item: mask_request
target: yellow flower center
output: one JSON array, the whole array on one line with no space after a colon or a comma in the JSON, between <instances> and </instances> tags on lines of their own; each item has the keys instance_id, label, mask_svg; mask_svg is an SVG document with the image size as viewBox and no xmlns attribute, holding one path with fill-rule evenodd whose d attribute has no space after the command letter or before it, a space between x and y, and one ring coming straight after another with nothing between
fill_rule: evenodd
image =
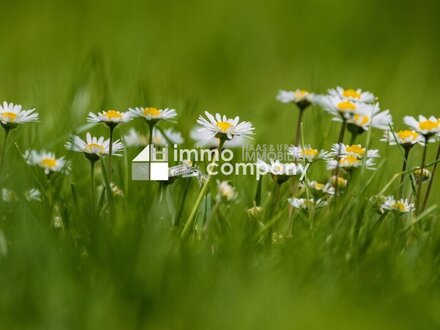
<instances>
[{"instance_id":1,"label":"yellow flower center","mask_svg":"<svg viewBox=\"0 0 440 330\"><path fill-rule=\"evenodd\" d=\"M315 183L314 188L316 190L322 190L324 188L324 184L320 183Z\"/></svg>"},{"instance_id":2,"label":"yellow flower center","mask_svg":"<svg viewBox=\"0 0 440 330\"><path fill-rule=\"evenodd\" d=\"M396 201L396 204L395 205L398 211L401 212L406 212L406 208L404 203L400 201Z\"/></svg>"},{"instance_id":3,"label":"yellow flower center","mask_svg":"<svg viewBox=\"0 0 440 330\"><path fill-rule=\"evenodd\" d=\"M357 124L362 125L364 125L368 124L370 120L368 116L364 115L366 116L358 115L360 114L355 114L354 116L354 120Z\"/></svg>"},{"instance_id":4,"label":"yellow flower center","mask_svg":"<svg viewBox=\"0 0 440 330\"><path fill-rule=\"evenodd\" d=\"M420 129L425 130L431 130L436 129L439 125L439 123L434 121L428 120L420 122L419 121L419 125Z\"/></svg>"},{"instance_id":5,"label":"yellow flower center","mask_svg":"<svg viewBox=\"0 0 440 330\"><path fill-rule=\"evenodd\" d=\"M418 139L416 138L420 135L417 132L409 130L403 130L396 133L396 134L401 140L405 140L409 139L413 140Z\"/></svg>"},{"instance_id":6,"label":"yellow flower center","mask_svg":"<svg viewBox=\"0 0 440 330\"><path fill-rule=\"evenodd\" d=\"M360 99L361 95L362 94L353 89L347 89L343 91L343 96L347 98L353 98Z\"/></svg>"},{"instance_id":7,"label":"yellow flower center","mask_svg":"<svg viewBox=\"0 0 440 330\"><path fill-rule=\"evenodd\" d=\"M350 165L348 166L354 165L359 163L359 159L354 156L349 155L340 159L340 161L339 161L341 165Z\"/></svg>"},{"instance_id":8,"label":"yellow flower center","mask_svg":"<svg viewBox=\"0 0 440 330\"><path fill-rule=\"evenodd\" d=\"M17 114L12 112L5 112L1 113L2 114L0 115L4 118L8 119L10 122L14 122L17 116Z\"/></svg>"},{"instance_id":9,"label":"yellow flower center","mask_svg":"<svg viewBox=\"0 0 440 330\"><path fill-rule=\"evenodd\" d=\"M295 96L298 98L302 98L308 95L309 93L308 91L304 90L297 90L299 91L295 91Z\"/></svg>"},{"instance_id":10,"label":"yellow flower center","mask_svg":"<svg viewBox=\"0 0 440 330\"><path fill-rule=\"evenodd\" d=\"M365 148L362 148L361 145L354 145L350 146L346 146L346 152L356 154L360 156L363 156L365 153Z\"/></svg>"},{"instance_id":11,"label":"yellow flower center","mask_svg":"<svg viewBox=\"0 0 440 330\"><path fill-rule=\"evenodd\" d=\"M231 123L223 121L220 121L216 123L217 127L219 128L221 132L226 133L233 125Z\"/></svg>"},{"instance_id":12,"label":"yellow flower center","mask_svg":"<svg viewBox=\"0 0 440 330\"><path fill-rule=\"evenodd\" d=\"M349 101L341 101L337 106L337 108L341 111L352 111L356 110L356 105L353 103Z\"/></svg>"},{"instance_id":13,"label":"yellow flower center","mask_svg":"<svg viewBox=\"0 0 440 330\"><path fill-rule=\"evenodd\" d=\"M307 149L303 149L303 151L302 151L304 156L308 157L312 157L312 158L316 157L319 153L320 152L316 149L308 148Z\"/></svg>"},{"instance_id":14,"label":"yellow flower center","mask_svg":"<svg viewBox=\"0 0 440 330\"><path fill-rule=\"evenodd\" d=\"M41 166L47 168L52 168L56 167L57 163L57 160L53 158L45 158L41 160L40 163Z\"/></svg>"},{"instance_id":15,"label":"yellow flower center","mask_svg":"<svg viewBox=\"0 0 440 330\"><path fill-rule=\"evenodd\" d=\"M148 107L143 110L143 114L146 116L156 117L160 116L161 112L161 111L156 108L152 107Z\"/></svg>"},{"instance_id":16,"label":"yellow flower center","mask_svg":"<svg viewBox=\"0 0 440 330\"><path fill-rule=\"evenodd\" d=\"M122 116L121 112L114 110L109 110L106 112L104 112L104 115L109 119L121 119L122 117Z\"/></svg>"},{"instance_id":17,"label":"yellow flower center","mask_svg":"<svg viewBox=\"0 0 440 330\"><path fill-rule=\"evenodd\" d=\"M87 144L86 147L87 150L90 151L96 150L100 153L102 153L104 151L104 147L102 145L94 143L90 143L92 144Z\"/></svg>"}]
</instances>

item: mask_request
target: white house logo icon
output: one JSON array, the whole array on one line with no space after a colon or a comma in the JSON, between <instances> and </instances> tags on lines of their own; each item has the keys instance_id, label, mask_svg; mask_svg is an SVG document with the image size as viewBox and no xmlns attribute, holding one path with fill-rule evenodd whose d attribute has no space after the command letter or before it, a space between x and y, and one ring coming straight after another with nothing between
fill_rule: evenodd
<instances>
[{"instance_id":1,"label":"white house logo icon","mask_svg":"<svg viewBox=\"0 0 440 330\"><path fill-rule=\"evenodd\" d=\"M159 150L156 149L154 145L148 145L133 159L132 164L132 180L141 181L167 181L169 178L168 151L167 147L162 148Z\"/></svg>"}]
</instances>

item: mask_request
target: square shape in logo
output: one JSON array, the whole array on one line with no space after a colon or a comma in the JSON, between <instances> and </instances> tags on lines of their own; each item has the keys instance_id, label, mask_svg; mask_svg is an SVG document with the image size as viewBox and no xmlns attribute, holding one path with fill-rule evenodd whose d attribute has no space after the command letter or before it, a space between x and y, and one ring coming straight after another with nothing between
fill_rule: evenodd
<instances>
[{"instance_id":1,"label":"square shape in logo","mask_svg":"<svg viewBox=\"0 0 440 330\"><path fill-rule=\"evenodd\" d=\"M132 165L132 180L139 181L145 181L150 179L150 164L146 162L133 162Z\"/></svg>"},{"instance_id":2,"label":"square shape in logo","mask_svg":"<svg viewBox=\"0 0 440 330\"><path fill-rule=\"evenodd\" d=\"M168 179L168 163L150 163L150 171L151 177L150 175L150 180L159 181L167 181Z\"/></svg>"}]
</instances>

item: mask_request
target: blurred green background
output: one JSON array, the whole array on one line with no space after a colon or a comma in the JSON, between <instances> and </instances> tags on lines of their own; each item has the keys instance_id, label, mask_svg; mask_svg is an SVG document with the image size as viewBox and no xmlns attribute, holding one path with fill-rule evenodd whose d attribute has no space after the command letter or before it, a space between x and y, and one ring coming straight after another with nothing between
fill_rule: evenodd
<instances>
[{"instance_id":1,"label":"blurred green background","mask_svg":"<svg viewBox=\"0 0 440 330\"><path fill-rule=\"evenodd\" d=\"M42 122L14 133L21 146L47 147L65 154L63 146L69 133L85 123L87 113L112 108L124 110L131 106L150 105L176 108L180 127L186 138L197 117L205 110L239 116L255 124L258 143L289 143L293 137L296 114L293 108L274 101L278 90L302 88L321 93L338 85L369 90L379 96L382 107L391 109L397 129L403 127L402 117L406 114L440 115L437 98L440 90L440 41L439 1L368 0L244 1L185 0L147 1L84 0L68 1L8 1L0 0L0 99L38 108ZM247 258L246 247L232 245L214 259L209 250L181 251L157 227L131 246L131 239L140 238L130 232L101 258L84 260L64 246L37 222L26 221L33 209L16 213L16 223L5 230L12 254L0 260L0 329L128 329L137 328L166 329L281 329L331 329L438 329L440 301L431 295L430 288L439 286L429 274L439 264L436 245L421 263L407 258L393 258L380 249L373 262L365 261L358 267L335 274L346 265L343 258L328 260L315 239L308 245L291 244L288 249L277 251L279 259L263 253L260 257ZM305 117L305 140L321 147L328 147L336 139L338 126L318 108L313 108ZM399 152L393 148L381 181L400 168ZM374 132L374 145L379 146L380 132ZM125 214L131 221L137 216Z\"/></svg>"}]
</instances>

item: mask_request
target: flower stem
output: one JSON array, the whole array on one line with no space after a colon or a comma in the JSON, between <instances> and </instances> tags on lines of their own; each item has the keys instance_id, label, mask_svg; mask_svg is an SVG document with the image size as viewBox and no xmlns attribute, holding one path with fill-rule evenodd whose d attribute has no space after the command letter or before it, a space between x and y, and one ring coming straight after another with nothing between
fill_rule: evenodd
<instances>
[{"instance_id":1,"label":"flower stem","mask_svg":"<svg viewBox=\"0 0 440 330\"><path fill-rule=\"evenodd\" d=\"M420 171L419 185L417 193L416 204L417 209L416 210L417 214L420 214L421 209L420 211L419 207L421 195L423 179L423 173L425 165L426 159L428 142L428 138L425 137L425 142L423 150L422 160L421 164Z\"/></svg>"},{"instance_id":2,"label":"flower stem","mask_svg":"<svg viewBox=\"0 0 440 330\"><path fill-rule=\"evenodd\" d=\"M410 147L404 147L405 150L404 155L403 163L401 172L403 172L401 176L400 187L399 194L399 198L402 198L403 193L404 189L404 183L405 173L404 173L406 170L408 161L409 153L411 149Z\"/></svg>"},{"instance_id":3,"label":"flower stem","mask_svg":"<svg viewBox=\"0 0 440 330\"><path fill-rule=\"evenodd\" d=\"M193 226L194 221L195 221L198 209L202 201L208 190L211 177L209 176L203 184L195 203L181 233L181 239L185 239L188 235ZM218 156L220 159L220 155L225 141L226 140L220 139L219 143L218 152ZM216 163L216 158L212 159L212 163Z\"/></svg>"},{"instance_id":4,"label":"flower stem","mask_svg":"<svg viewBox=\"0 0 440 330\"><path fill-rule=\"evenodd\" d=\"M345 119L343 119L338 139L338 152L336 161L337 161L335 172L335 183L336 181L335 188L335 201L337 196L338 190L338 179L340 167L339 166L339 160L341 153L341 145L343 142L347 123Z\"/></svg>"},{"instance_id":5,"label":"flower stem","mask_svg":"<svg viewBox=\"0 0 440 330\"><path fill-rule=\"evenodd\" d=\"M154 123L150 121L149 123L148 121L149 133L149 140L148 144L151 145L153 144L153 131L155 123Z\"/></svg>"},{"instance_id":6,"label":"flower stem","mask_svg":"<svg viewBox=\"0 0 440 330\"><path fill-rule=\"evenodd\" d=\"M1 174L4 164L5 157L6 153L6 150L9 133L10 130L9 129L5 129L5 132L3 144L1 152L0 163L0 174Z\"/></svg>"},{"instance_id":7,"label":"flower stem","mask_svg":"<svg viewBox=\"0 0 440 330\"><path fill-rule=\"evenodd\" d=\"M433 167L432 172L431 178L429 183L428 186L425 196L422 208L422 212L424 210L427 204L432 186L434 178L435 173L437 168L438 162L436 162ZM440 160L440 143L437 150L436 159L435 157L436 161L439 160Z\"/></svg>"},{"instance_id":8,"label":"flower stem","mask_svg":"<svg viewBox=\"0 0 440 330\"><path fill-rule=\"evenodd\" d=\"M109 147L109 157L108 168L109 184L113 183L112 182L112 159L113 141L113 136L114 126L110 126L110 130L109 139L110 142Z\"/></svg>"},{"instance_id":9,"label":"flower stem","mask_svg":"<svg viewBox=\"0 0 440 330\"><path fill-rule=\"evenodd\" d=\"M355 142L357 138L358 134L357 133L353 133L353 131L351 134L350 145L354 145Z\"/></svg>"},{"instance_id":10,"label":"flower stem","mask_svg":"<svg viewBox=\"0 0 440 330\"><path fill-rule=\"evenodd\" d=\"M91 168L91 197L92 209L95 210L96 204L96 197L95 178L95 165L96 161L91 160L90 162Z\"/></svg>"},{"instance_id":11,"label":"flower stem","mask_svg":"<svg viewBox=\"0 0 440 330\"><path fill-rule=\"evenodd\" d=\"M298 146L300 141L301 133L301 129L302 119L304 111L304 109L300 109L299 112L297 122L296 133L295 142L295 146Z\"/></svg>"}]
</instances>

